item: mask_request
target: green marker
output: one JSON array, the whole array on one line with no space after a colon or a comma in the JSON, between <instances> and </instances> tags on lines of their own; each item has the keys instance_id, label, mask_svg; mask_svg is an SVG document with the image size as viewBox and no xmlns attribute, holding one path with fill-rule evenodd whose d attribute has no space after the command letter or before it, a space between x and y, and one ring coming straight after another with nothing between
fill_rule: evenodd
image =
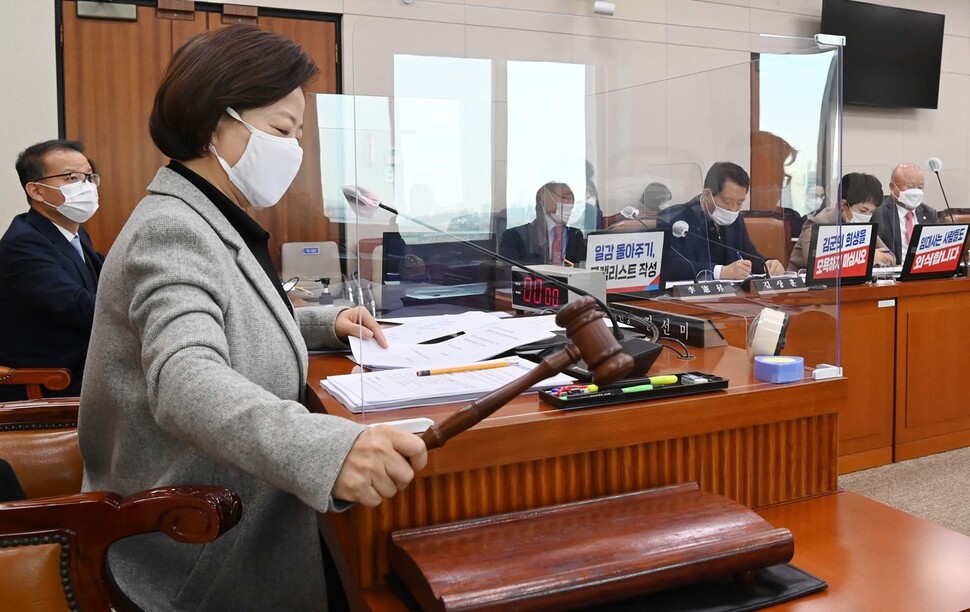
<instances>
[{"instance_id":1,"label":"green marker","mask_svg":"<svg viewBox=\"0 0 970 612\"><path fill-rule=\"evenodd\" d=\"M653 389L655 387L651 384L643 384L629 387L625 387L618 390L619 392L624 393L633 393L643 391L648 391Z\"/></svg>"},{"instance_id":2,"label":"green marker","mask_svg":"<svg viewBox=\"0 0 970 612\"><path fill-rule=\"evenodd\" d=\"M650 384L655 385L663 385L676 384L679 379L677 375L661 375L659 376L655 376L649 377Z\"/></svg>"}]
</instances>

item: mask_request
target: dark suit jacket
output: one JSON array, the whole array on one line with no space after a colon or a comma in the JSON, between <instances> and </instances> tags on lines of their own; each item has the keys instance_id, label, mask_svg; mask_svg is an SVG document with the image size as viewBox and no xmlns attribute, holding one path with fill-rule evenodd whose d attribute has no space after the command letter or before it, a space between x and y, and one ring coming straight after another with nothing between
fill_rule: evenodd
<instances>
[{"instance_id":1,"label":"dark suit jacket","mask_svg":"<svg viewBox=\"0 0 970 612\"><path fill-rule=\"evenodd\" d=\"M499 250L500 254L527 265L548 264L549 260L548 254L549 250L548 234L544 218L538 218L530 223L505 230L501 236ZM586 243L581 230L571 227L567 227L563 235L566 242L565 258L577 265L586 259Z\"/></svg>"},{"instance_id":2,"label":"dark suit jacket","mask_svg":"<svg viewBox=\"0 0 970 612\"><path fill-rule=\"evenodd\" d=\"M73 383L65 390L50 395L75 396L80 395L82 375L93 319L97 281L104 258L94 250L89 236L83 228L78 232L88 265L81 261L74 249L51 221L32 209L26 213L17 215L0 241L0 363L9 367L62 367L71 370ZM0 386L0 399L21 399L26 397L24 388Z\"/></svg>"},{"instance_id":3,"label":"dark suit jacket","mask_svg":"<svg viewBox=\"0 0 970 612\"><path fill-rule=\"evenodd\" d=\"M670 229L675 222L682 220L689 224L688 234L681 238L669 237L671 248L676 250L665 260L667 267L665 274L666 280L693 280L701 270L713 270L715 265L727 265L737 261L739 250L743 258L752 261L752 273L759 274L764 273L764 260L750 239L743 218L739 217L735 222L727 226L719 226L712 221L701 207L699 195L687 203L667 208L658 215L658 229ZM708 236L709 242L702 237Z\"/></svg>"},{"instance_id":4,"label":"dark suit jacket","mask_svg":"<svg viewBox=\"0 0 970 612\"><path fill-rule=\"evenodd\" d=\"M900 265L905 258L905 254L902 250L902 242L900 236L900 222L893 197L891 195L885 197L883 201L872 214L871 222L876 223L878 236L892 251L896 258L896 264ZM938 223L938 217L936 210L922 202L914 211L919 224Z\"/></svg>"}]
</instances>

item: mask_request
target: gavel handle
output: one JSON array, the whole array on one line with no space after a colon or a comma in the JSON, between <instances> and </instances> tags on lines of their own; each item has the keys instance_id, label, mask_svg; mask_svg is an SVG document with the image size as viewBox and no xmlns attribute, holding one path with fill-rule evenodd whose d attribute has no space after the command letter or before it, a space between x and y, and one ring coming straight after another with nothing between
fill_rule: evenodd
<instances>
[{"instance_id":1,"label":"gavel handle","mask_svg":"<svg viewBox=\"0 0 970 612\"><path fill-rule=\"evenodd\" d=\"M467 404L438 424L433 425L420 435L429 450L441 447L451 438L475 425L507 403L539 382L561 372L565 368L579 361L581 354L578 348L568 343L563 349L545 358L534 368L511 384L496 390L483 397Z\"/></svg>"}]
</instances>

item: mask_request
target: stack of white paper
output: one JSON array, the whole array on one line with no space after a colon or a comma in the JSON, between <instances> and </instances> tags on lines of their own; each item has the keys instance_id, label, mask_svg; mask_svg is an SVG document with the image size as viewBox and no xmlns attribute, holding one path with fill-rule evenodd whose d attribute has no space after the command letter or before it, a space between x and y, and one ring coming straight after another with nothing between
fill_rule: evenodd
<instances>
[{"instance_id":1,"label":"stack of white paper","mask_svg":"<svg viewBox=\"0 0 970 612\"><path fill-rule=\"evenodd\" d=\"M421 376L416 373L424 368L399 369L331 376L320 381L321 387L329 392L351 411L357 413L373 410L388 410L415 406L432 405L471 400L512 383L537 365L513 356L505 359L493 361L511 362L510 366L485 369L479 369L457 373ZM539 382L533 389L555 387L571 383L575 380L563 373Z\"/></svg>"},{"instance_id":2,"label":"stack of white paper","mask_svg":"<svg viewBox=\"0 0 970 612\"><path fill-rule=\"evenodd\" d=\"M509 351L519 346L553 337L556 327L554 316L501 319L482 312L470 312L459 315L416 318L399 326L384 330L389 346L382 349L374 339L363 341L353 336L349 340L355 362L373 369L398 368L438 368L485 360Z\"/></svg>"}]
</instances>

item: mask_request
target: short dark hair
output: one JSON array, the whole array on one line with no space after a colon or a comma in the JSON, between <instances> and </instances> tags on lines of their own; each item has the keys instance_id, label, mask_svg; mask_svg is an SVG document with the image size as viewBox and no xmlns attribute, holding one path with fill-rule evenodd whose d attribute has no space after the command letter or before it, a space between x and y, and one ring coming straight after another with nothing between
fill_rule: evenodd
<instances>
[{"instance_id":1,"label":"short dark hair","mask_svg":"<svg viewBox=\"0 0 970 612\"><path fill-rule=\"evenodd\" d=\"M26 191L26 185L46 175L45 158L51 152L63 150L72 150L84 154L83 146L79 141L62 139L55 139L35 144L27 148L18 155L15 166L22 188ZM32 200L27 196L28 203Z\"/></svg>"},{"instance_id":2,"label":"short dark hair","mask_svg":"<svg viewBox=\"0 0 970 612\"><path fill-rule=\"evenodd\" d=\"M182 161L201 157L207 148L218 121L228 106L240 111L267 106L280 100L318 74L319 70L305 51L297 44L277 34L248 25L233 25L228 27L199 34L191 38L177 50L170 62L156 95L149 122L150 134L157 147L168 157Z\"/></svg>"},{"instance_id":3,"label":"short dark hair","mask_svg":"<svg viewBox=\"0 0 970 612\"><path fill-rule=\"evenodd\" d=\"M883 191L881 183L878 178L870 174L858 173L849 173L842 177L840 188L841 192L841 199L845 200L849 205L870 202L880 204L883 198Z\"/></svg>"},{"instance_id":4,"label":"short dark hair","mask_svg":"<svg viewBox=\"0 0 970 612\"><path fill-rule=\"evenodd\" d=\"M642 205L648 210L659 210L660 205L672 199L672 194L669 189L665 184L658 182L652 182L645 187L640 199Z\"/></svg>"},{"instance_id":5,"label":"short dark hair","mask_svg":"<svg viewBox=\"0 0 970 612\"><path fill-rule=\"evenodd\" d=\"M730 162L715 162L708 171L704 183L704 188L710 189L713 195L717 195L722 191L725 181L729 180L741 186L747 191L750 187L750 178L747 172L737 164Z\"/></svg>"}]
</instances>

